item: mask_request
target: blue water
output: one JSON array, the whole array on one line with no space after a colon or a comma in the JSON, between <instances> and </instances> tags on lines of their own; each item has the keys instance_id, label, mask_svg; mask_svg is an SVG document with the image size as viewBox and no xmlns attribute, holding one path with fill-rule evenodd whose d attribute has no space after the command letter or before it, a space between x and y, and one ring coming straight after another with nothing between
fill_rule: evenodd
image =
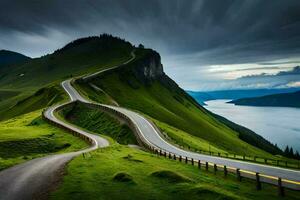
<instances>
[{"instance_id":1,"label":"blue water","mask_svg":"<svg viewBox=\"0 0 300 200\"><path fill-rule=\"evenodd\" d=\"M262 136L274 144L277 144L280 148L284 149L287 145L292 146L294 150L298 150L300 153L300 108L276 107L265 107L243 106L239 106L232 104L225 103L230 100L213 100L204 102L207 104L205 108L234 122L250 129L258 134Z\"/></svg>"}]
</instances>

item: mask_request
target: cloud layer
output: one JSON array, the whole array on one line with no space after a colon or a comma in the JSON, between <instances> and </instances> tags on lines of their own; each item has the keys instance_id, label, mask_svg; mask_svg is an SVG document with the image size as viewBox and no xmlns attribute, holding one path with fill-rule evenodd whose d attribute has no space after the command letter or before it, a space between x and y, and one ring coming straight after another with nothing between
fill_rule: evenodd
<instances>
[{"instance_id":1,"label":"cloud layer","mask_svg":"<svg viewBox=\"0 0 300 200\"><path fill-rule=\"evenodd\" d=\"M294 0L253 0L249 1L231 0L197 0L193 1L155 0L148 1L132 0L99 1L89 0L47 0L43 1L33 0L0 0L0 48L18 51L31 56L39 56L53 51L71 40L81 36L96 35L106 32L125 38L136 44L142 43L159 51L162 55L166 70L171 76L183 86L188 89L203 84L202 80L213 81L214 75L207 72L207 66L216 65L226 65L259 62L267 62L279 59L300 56L300 0Z\"/></svg>"}]
</instances>

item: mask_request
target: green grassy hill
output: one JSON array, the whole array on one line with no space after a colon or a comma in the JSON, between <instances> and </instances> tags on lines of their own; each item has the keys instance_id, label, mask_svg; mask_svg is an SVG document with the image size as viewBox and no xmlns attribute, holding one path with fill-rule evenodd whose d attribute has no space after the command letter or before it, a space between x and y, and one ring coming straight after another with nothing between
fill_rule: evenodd
<instances>
[{"instance_id":1,"label":"green grassy hill","mask_svg":"<svg viewBox=\"0 0 300 200\"><path fill-rule=\"evenodd\" d=\"M77 102L70 105L59 113L64 118L70 123L71 123L95 133L102 134L108 136L114 140L121 144L137 144L135 136L126 124L120 122L116 119L98 109L86 107L81 102Z\"/></svg>"},{"instance_id":2,"label":"green grassy hill","mask_svg":"<svg viewBox=\"0 0 300 200\"><path fill-rule=\"evenodd\" d=\"M32 94L27 92L19 93L19 94L6 99L2 101L0 101L0 109L1 107L0 116L0 121L10 119L10 118L24 114L40 109L50 106L58 102L64 101L68 98L67 95L62 88L58 85L54 84L40 89L36 91L36 92Z\"/></svg>"},{"instance_id":3,"label":"green grassy hill","mask_svg":"<svg viewBox=\"0 0 300 200\"><path fill-rule=\"evenodd\" d=\"M105 67L117 64L128 59L132 48L131 44L108 35L102 35L99 37L93 37L78 39L68 44L61 49L56 51L52 54L44 56L40 58L33 59L29 62L16 66L8 72L3 72L4 74L0 79L0 88L34 88L32 89L40 88L50 83L62 80L72 76L76 76L95 71Z\"/></svg>"},{"instance_id":4,"label":"green grassy hill","mask_svg":"<svg viewBox=\"0 0 300 200\"><path fill-rule=\"evenodd\" d=\"M179 143L189 136L194 136L210 145L204 145L203 147L211 147L221 151L234 152L240 154L248 154L264 156L270 156L268 153L250 145L239 138L239 133L233 130L216 118L200 105L184 91L172 80L167 75L163 73L159 54L151 50L143 49L139 49L135 51L137 56L134 61L127 65L109 72L105 73L94 79L88 82L77 81L82 90L95 100L109 102L108 96L117 102L121 106L136 110L158 121L157 125L161 128L165 130L167 126L162 126L161 123L165 123L173 128L183 132L186 134L176 138ZM97 95L90 95L87 89L91 84L104 90L104 92L94 90L90 86L89 92L94 91Z\"/></svg>"},{"instance_id":5,"label":"green grassy hill","mask_svg":"<svg viewBox=\"0 0 300 200\"><path fill-rule=\"evenodd\" d=\"M103 35L79 39L72 42L51 54L38 58L29 60L29 61L0 70L0 120L8 119L15 116L41 108L48 106L52 103L57 102L55 98L59 94L63 93L62 89L58 87L61 81L71 77L86 74L117 65L127 60L131 57L132 45L126 41L104 34Z\"/></svg>"}]
</instances>

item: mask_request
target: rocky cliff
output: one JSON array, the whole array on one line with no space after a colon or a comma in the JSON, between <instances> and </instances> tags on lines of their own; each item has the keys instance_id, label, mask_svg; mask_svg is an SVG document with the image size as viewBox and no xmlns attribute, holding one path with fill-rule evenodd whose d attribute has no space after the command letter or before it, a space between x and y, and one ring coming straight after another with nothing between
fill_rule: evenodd
<instances>
[{"instance_id":1,"label":"rocky cliff","mask_svg":"<svg viewBox=\"0 0 300 200\"><path fill-rule=\"evenodd\" d=\"M143 58L144 59L138 59L136 63L134 63L133 71L137 79L138 78L140 81L145 82L151 82L151 81L159 79L160 77L164 75L163 67L161 63L161 59L159 54L157 52L153 51L149 51Z\"/></svg>"}]
</instances>

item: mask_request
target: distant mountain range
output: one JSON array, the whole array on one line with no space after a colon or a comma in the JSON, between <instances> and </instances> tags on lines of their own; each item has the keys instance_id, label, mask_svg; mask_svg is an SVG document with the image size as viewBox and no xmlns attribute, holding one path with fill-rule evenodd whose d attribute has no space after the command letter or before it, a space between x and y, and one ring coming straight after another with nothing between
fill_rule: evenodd
<instances>
[{"instance_id":1,"label":"distant mountain range","mask_svg":"<svg viewBox=\"0 0 300 200\"><path fill-rule=\"evenodd\" d=\"M197 91L187 91L196 101L202 105L205 105L205 101L220 99L231 99L235 100L237 99L248 98L264 96L269 95L294 92L300 90L300 88L287 88L283 89L258 89L238 90L230 90L210 91L205 92Z\"/></svg>"},{"instance_id":2,"label":"distant mountain range","mask_svg":"<svg viewBox=\"0 0 300 200\"><path fill-rule=\"evenodd\" d=\"M234 100L228 103L232 103L236 105L241 105L260 106L268 106L287 107L300 107L300 89L299 91L291 93L287 93L268 95L260 97L249 98L245 98Z\"/></svg>"}]
</instances>

